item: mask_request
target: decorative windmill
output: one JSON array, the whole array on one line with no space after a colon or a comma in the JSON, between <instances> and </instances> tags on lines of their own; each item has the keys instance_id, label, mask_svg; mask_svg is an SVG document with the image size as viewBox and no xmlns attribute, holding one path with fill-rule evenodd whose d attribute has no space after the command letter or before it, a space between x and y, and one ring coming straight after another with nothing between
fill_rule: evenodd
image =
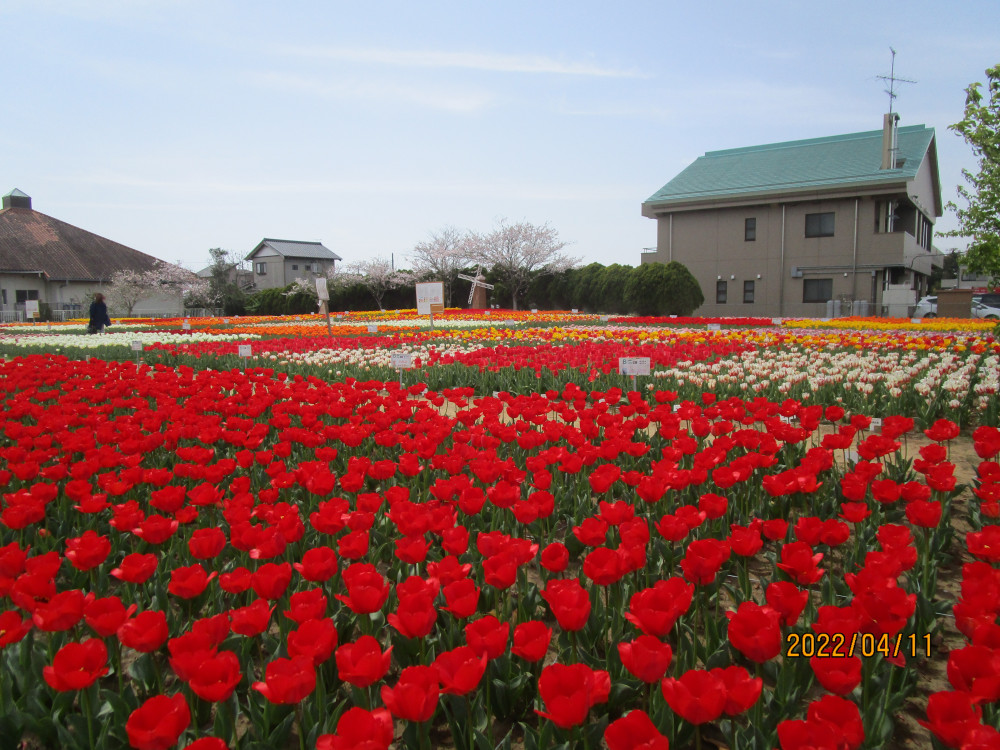
<instances>
[{"instance_id":1,"label":"decorative windmill","mask_svg":"<svg viewBox=\"0 0 1000 750\"><path fill-rule=\"evenodd\" d=\"M475 277L462 274L457 275L458 278L472 282L469 295L468 302L471 309L484 309L487 307L486 296L486 290L494 290L494 285L486 283L485 277L481 272L481 265L477 270Z\"/></svg>"}]
</instances>

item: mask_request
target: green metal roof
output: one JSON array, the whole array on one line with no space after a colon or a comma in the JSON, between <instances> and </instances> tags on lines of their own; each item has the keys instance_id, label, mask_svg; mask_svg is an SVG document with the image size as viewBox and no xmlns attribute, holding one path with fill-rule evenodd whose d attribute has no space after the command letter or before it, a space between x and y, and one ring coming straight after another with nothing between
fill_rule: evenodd
<instances>
[{"instance_id":1,"label":"green metal roof","mask_svg":"<svg viewBox=\"0 0 1000 750\"><path fill-rule=\"evenodd\" d=\"M699 158L648 199L645 204L664 204L702 199L722 199L756 193L784 192L813 188L819 189L907 180L914 177L934 138L934 129L921 125L898 127L897 144L900 167L893 170L880 170L883 130L709 152Z\"/></svg>"}]
</instances>

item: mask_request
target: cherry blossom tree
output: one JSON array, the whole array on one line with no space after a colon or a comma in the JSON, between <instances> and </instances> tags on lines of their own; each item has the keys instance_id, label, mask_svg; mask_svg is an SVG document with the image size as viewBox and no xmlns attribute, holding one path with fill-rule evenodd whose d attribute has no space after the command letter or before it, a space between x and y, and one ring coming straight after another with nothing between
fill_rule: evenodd
<instances>
[{"instance_id":1,"label":"cherry blossom tree","mask_svg":"<svg viewBox=\"0 0 1000 750\"><path fill-rule=\"evenodd\" d=\"M471 263L469 235L451 226L447 226L431 234L429 240L417 244L412 252L415 273L420 277L442 282L444 286L446 306L452 306L452 290L458 274Z\"/></svg>"},{"instance_id":2,"label":"cherry blossom tree","mask_svg":"<svg viewBox=\"0 0 1000 750\"><path fill-rule=\"evenodd\" d=\"M206 303L211 301L210 282L179 266L158 260L153 267L145 271L126 269L121 270L112 275L105 291L110 307L116 310L123 311L126 316L131 316L135 307L145 297L180 295L186 303Z\"/></svg>"},{"instance_id":3,"label":"cherry blossom tree","mask_svg":"<svg viewBox=\"0 0 1000 750\"><path fill-rule=\"evenodd\" d=\"M356 261L345 266L330 279L332 284L346 286L357 283L365 287L375 300L380 310L384 310L382 302L387 292L402 285L405 281L405 275L394 269L391 261L382 257Z\"/></svg>"},{"instance_id":4,"label":"cherry blossom tree","mask_svg":"<svg viewBox=\"0 0 1000 750\"><path fill-rule=\"evenodd\" d=\"M533 274L563 271L578 264L578 259L567 256L562 253L567 244L559 239L558 232L547 223L539 226L527 222L513 223L501 218L493 230L484 234L469 234L470 255L473 260L491 268L494 274L499 276L512 294L514 310L518 309L519 298L528 290Z\"/></svg>"}]
</instances>

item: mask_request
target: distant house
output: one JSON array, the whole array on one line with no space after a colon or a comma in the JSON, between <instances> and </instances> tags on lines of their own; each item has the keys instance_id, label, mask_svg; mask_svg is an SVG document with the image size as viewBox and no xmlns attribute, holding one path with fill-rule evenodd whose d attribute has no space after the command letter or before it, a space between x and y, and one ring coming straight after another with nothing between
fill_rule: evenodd
<instances>
[{"instance_id":1,"label":"distant house","mask_svg":"<svg viewBox=\"0 0 1000 750\"><path fill-rule=\"evenodd\" d=\"M264 238L245 259L251 261L254 282L257 290L283 288L291 284L298 278L311 279L332 273L336 262L343 258L317 242L280 240Z\"/></svg>"},{"instance_id":2,"label":"distant house","mask_svg":"<svg viewBox=\"0 0 1000 750\"><path fill-rule=\"evenodd\" d=\"M252 271L235 264L228 264L225 269L225 274L226 282L237 285L242 289L246 291L253 291L255 284ZM197 272L196 276L210 282L214 276L214 266L209 266Z\"/></svg>"},{"instance_id":3,"label":"distant house","mask_svg":"<svg viewBox=\"0 0 1000 750\"><path fill-rule=\"evenodd\" d=\"M943 214L934 130L922 125L897 128L898 114L885 115L882 130L710 152L700 157L642 204L642 214L657 221L657 247L642 252L642 263L679 261L699 280L706 303L697 311L703 315L826 316L830 307L835 314L906 315L926 291L932 267L942 265L941 256L932 248L933 223Z\"/></svg>"},{"instance_id":4,"label":"distant house","mask_svg":"<svg viewBox=\"0 0 1000 750\"><path fill-rule=\"evenodd\" d=\"M147 271L160 261L156 258L34 210L31 197L15 189L2 197L0 216L0 317L9 320L19 319L25 308L25 302L35 300L50 307L57 317L78 317L87 313L92 294L103 290L115 272L121 270ZM139 315L151 312L177 314L182 311L182 298L175 295L140 301L133 313Z\"/></svg>"}]
</instances>

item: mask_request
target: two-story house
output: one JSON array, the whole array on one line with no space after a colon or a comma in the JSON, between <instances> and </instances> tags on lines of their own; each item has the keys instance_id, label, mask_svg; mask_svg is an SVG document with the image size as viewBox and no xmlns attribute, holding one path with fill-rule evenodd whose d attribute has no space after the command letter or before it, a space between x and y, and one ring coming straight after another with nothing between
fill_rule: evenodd
<instances>
[{"instance_id":1,"label":"two-story house","mask_svg":"<svg viewBox=\"0 0 1000 750\"><path fill-rule=\"evenodd\" d=\"M657 247L642 253L642 263L679 261L696 276L706 300L697 313L712 316L826 316L833 306L837 314L906 316L926 289L932 265L941 265L940 255L932 248L933 227L942 210L934 129L920 125L897 128L898 114L887 114L882 130L710 152L699 158L641 205L643 215L657 220Z\"/></svg>"},{"instance_id":2,"label":"two-story house","mask_svg":"<svg viewBox=\"0 0 1000 750\"><path fill-rule=\"evenodd\" d=\"M265 238L245 258L252 263L252 277L257 290L284 288L299 278L312 279L329 275L342 258L318 242L278 240Z\"/></svg>"}]
</instances>

